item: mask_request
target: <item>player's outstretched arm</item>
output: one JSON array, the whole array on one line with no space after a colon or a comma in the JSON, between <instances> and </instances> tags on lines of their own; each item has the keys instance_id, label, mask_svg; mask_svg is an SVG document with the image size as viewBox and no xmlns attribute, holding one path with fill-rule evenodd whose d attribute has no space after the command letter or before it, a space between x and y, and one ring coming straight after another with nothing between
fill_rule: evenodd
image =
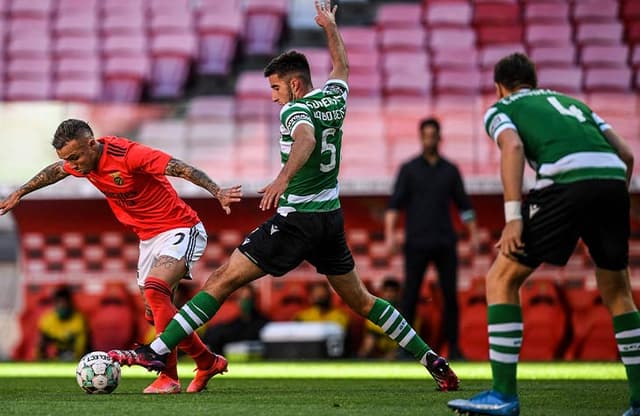
<instances>
[{"instance_id":1,"label":"player's outstretched arm","mask_svg":"<svg viewBox=\"0 0 640 416\"><path fill-rule=\"evenodd\" d=\"M221 188L204 172L178 159L171 159L165 169L165 175L170 176L179 177L191 182L196 185L201 187L211 193L220 203L224 211L230 215L230 204L240 201L242 196L241 185L237 185L229 188Z\"/></svg>"},{"instance_id":2,"label":"player's outstretched arm","mask_svg":"<svg viewBox=\"0 0 640 416\"><path fill-rule=\"evenodd\" d=\"M345 46L342 38L337 28L335 16L338 7L336 4L332 9L330 0L315 0L315 6L317 14L315 18L316 23L323 29L327 37L328 47L332 64L332 70L329 76L332 79L339 79L346 82L348 78L349 68Z\"/></svg>"},{"instance_id":3,"label":"player's outstretched arm","mask_svg":"<svg viewBox=\"0 0 640 416\"><path fill-rule=\"evenodd\" d=\"M63 169L64 161L58 161L44 168L30 180L8 196L8 197L0 202L0 215L4 215L16 206L22 197L31 192L57 182L70 175Z\"/></svg>"}]
</instances>

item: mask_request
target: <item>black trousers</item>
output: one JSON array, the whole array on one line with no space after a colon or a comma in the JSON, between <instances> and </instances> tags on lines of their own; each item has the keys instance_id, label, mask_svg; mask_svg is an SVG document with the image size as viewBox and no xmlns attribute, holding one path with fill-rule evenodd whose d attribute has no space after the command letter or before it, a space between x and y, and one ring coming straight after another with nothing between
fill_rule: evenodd
<instances>
[{"instance_id":1,"label":"black trousers","mask_svg":"<svg viewBox=\"0 0 640 416\"><path fill-rule=\"evenodd\" d=\"M440 286L443 296L443 330L445 339L448 343L450 352L458 352L458 340L459 314L457 296L457 269L458 263L456 243L423 248L419 248L406 245L404 249L405 263L405 281L402 304L402 310L405 318L410 324L414 324L417 305L420 297L421 287L428 265L432 262L436 268Z\"/></svg>"}]
</instances>

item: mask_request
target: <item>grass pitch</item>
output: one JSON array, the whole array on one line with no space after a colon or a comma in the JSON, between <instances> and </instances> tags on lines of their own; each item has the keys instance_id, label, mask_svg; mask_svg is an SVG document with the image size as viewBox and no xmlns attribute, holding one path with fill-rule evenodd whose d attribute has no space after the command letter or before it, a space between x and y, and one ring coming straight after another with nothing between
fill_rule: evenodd
<instances>
[{"instance_id":1,"label":"grass pitch","mask_svg":"<svg viewBox=\"0 0 640 416\"><path fill-rule=\"evenodd\" d=\"M212 379L208 390L202 393L161 396L140 394L155 376L139 368L123 368L121 383L114 393L107 395L89 395L80 390L75 381L75 365L47 363L0 363L0 415L61 415L94 414L175 416L210 415L363 415L370 416L393 415L454 415L446 406L446 402L454 398L466 398L489 387L490 371L488 363L452 363L462 382L460 391L447 393L436 392L434 383L422 367L412 362L373 362L328 361L324 362L283 362L229 363L229 373ZM620 363L522 363L519 368L519 383L522 414L546 416L563 415L621 415L628 405L628 395L624 369ZM182 385L186 387L192 375L192 364L181 362Z\"/></svg>"}]
</instances>

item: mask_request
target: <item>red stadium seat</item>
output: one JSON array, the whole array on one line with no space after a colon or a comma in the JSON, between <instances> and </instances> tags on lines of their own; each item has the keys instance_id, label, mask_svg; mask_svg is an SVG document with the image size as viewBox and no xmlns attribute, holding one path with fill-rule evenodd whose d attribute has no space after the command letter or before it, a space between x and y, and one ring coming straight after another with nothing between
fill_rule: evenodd
<instances>
[{"instance_id":1,"label":"red stadium seat","mask_svg":"<svg viewBox=\"0 0 640 416\"><path fill-rule=\"evenodd\" d=\"M623 0L622 5L621 16L623 20L628 21L634 21L632 20L639 21L640 19L640 5L637 1L631 0Z\"/></svg>"},{"instance_id":2,"label":"red stadium seat","mask_svg":"<svg viewBox=\"0 0 640 416\"><path fill-rule=\"evenodd\" d=\"M632 75L631 70L625 67L626 68L590 68L585 70L584 83L584 89L587 91L628 91L631 87Z\"/></svg>"},{"instance_id":3,"label":"red stadium seat","mask_svg":"<svg viewBox=\"0 0 640 416\"><path fill-rule=\"evenodd\" d=\"M187 114L187 118L190 120L219 120L223 121L228 120L233 120L235 112L235 101L232 97L220 95L222 96L199 96L190 101L190 105ZM194 125L192 123L191 128L193 129Z\"/></svg>"},{"instance_id":4,"label":"red stadium seat","mask_svg":"<svg viewBox=\"0 0 640 416\"><path fill-rule=\"evenodd\" d=\"M19 38L11 38L8 45L7 53L10 58L44 58L49 56L51 51L51 42L50 37L43 37L36 35L31 36L27 36Z\"/></svg>"},{"instance_id":5,"label":"red stadium seat","mask_svg":"<svg viewBox=\"0 0 640 416\"><path fill-rule=\"evenodd\" d=\"M378 32L372 28L366 27L346 27L341 29L341 34L346 47L349 52L368 52L377 50L378 46Z\"/></svg>"},{"instance_id":6,"label":"red stadium seat","mask_svg":"<svg viewBox=\"0 0 640 416\"><path fill-rule=\"evenodd\" d=\"M97 33L98 25L98 19L96 14L92 9L89 12L81 14L61 14L56 17L53 29L56 36L74 35L79 36L95 35Z\"/></svg>"},{"instance_id":7,"label":"red stadium seat","mask_svg":"<svg viewBox=\"0 0 640 416\"><path fill-rule=\"evenodd\" d=\"M8 80L5 90L5 99L9 101L41 101L51 99L52 85L50 77L37 80Z\"/></svg>"},{"instance_id":8,"label":"red stadium seat","mask_svg":"<svg viewBox=\"0 0 640 416\"><path fill-rule=\"evenodd\" d=\"M382 56L386 55L375 50L368 52L357 52L349 53L350 74L367 74L376 71L380 71ZM330 69L329 65L326 66L325 81Z\"/></svg>"},{"instance_id":9,"label":"red stadium seat","mask_svg":"<svg viewBox=\"0 0 640 416\"><path fill-rule=\"evenodd\" d=\"M61 36L55 38L52 52L57 58L68 57L82 57L88 55L96 55L99 51L99 38L95 35L85 35L81 36L74 35L70 36Z\"/></svg>"},{"instance_id":10,"label":"red stadium seat","mask_svg":"<svg viewBox=\"0 0 640 416\"><path fill-rule=\"evenodd\" d=\"M540 68L538 71L538 83L541 88L555 89L565 93L571 93L580 92L582 87L582 78L583 76L582 69L578 67L574 67L570 68Z\"/></svg>"},{"instance_id":11,"label":"red stadium seat","mask_svg":"<svg viewBox=\"0 0 640 416\"><path fill-rule=\"evenodd\" d=\"M146 35L146 15L141 10L135 9L125 10L121 13L108 14L101 19L101 29L104 34L108 36L112 36L135 35L139 36Z\"/></svg>"},{"instance_id":12,"label":"red stadium seat","mask_svg":"<svg viewBox=\"0 0 640 416\"><path fill-rule=\"evenodd\" d=\"M630 53L630 63L633 68L637 68L640 67L640 45L634 45Z\"/></svg>"},{"instance_id":13,"label":"red stadium seat","mask_svg":"<svg viewBox=\"0 0 640 416\"><path fill-rule=\"evenodd\" d=\"M203 12L198 21L197 28L199 41L198 72L204 74L210 74L223 75L229 73L231 62L235 55L238 41L243 25L243 14L238 10L231 10L224 12Z\"/></svg>"},{"instance_id":14,"label":"red stadium seat","mask_svg":"<svg viewBox=\"0 0 640 416\"><path fill-rule=\"evenodd\" d=\"M618 1L588 0L583 0L575 3L574 2L572 16L576 22L609 22L617 20L619 13L619 5Z\"/></svg>"},{"instance_id":15,"label":"red stadium seat","mask_svg":"<svg viewBox=\"0 0 640 416\"><path fill-rule=\"evenodd\" d=\"M155 35L160 34L176 34L193 33L194 27L193 20L193 16L190 11L178 9L179 10L172 10L170 14L164 12L160 14L153 14L149 21L148 27L151 33Z\"/></svg>"},{"instance_id":16,"label":"red stadium seat","mask_svg":"<svg viewBox=\"0 0 640 416\"><path fill-rule=\"evenodd\" d=\"M268 82L261 71L245 71L240 74L236 82L235 91L236 98L252 98L269 99L271 95L268 86Z\"/></svg>"},{"instance_id":17,"label":"red stadium seat","mask_svg":"<svg viewBox=\"0 0 640 416\"><path fill-rule=\"evenodd\" d=\"M248 0L245 5L246 14L245 27L246 53L250 55L261 54L274 54L276 51L276 44L280 37L287 8L286 0L277 0L266 2L259 0Z\"/></svg>"},{"instance_id":18,"label":"red stadium seat","mask_svg":"<svg viewBox=\"0 0 640 416\"><path fill-rule=\"evenodd\" d=\"M428 43L432 51L446 51L451 49L474 48L476 40L475 33L471 28L436 28L429 30Z\"/></svg>"},{"instance_id":19,"label":"red stadium seat","mask_svg":"<svg viewBox=\"0 0 640 416\"><path fill-rule=\"evenodd\" d=\"M579 45L592 44L602 44L607 45L611 44L616 45L622 41L623 35L623 27L621 23L617 22L609 22L607 23L583 23L576 26L575 40Z\"/></svg>"},{"instance_id":20,"label":"red stadium seat","mask_svg":"<svg viewBox=\"0 0 640 416\"><path fill-rule=\"evenodd\" d=\"M48 18L52 14L54 1L52 0L12 0L10 8L10 16L36 18Z\"/></svg>"},{"instance_id":21,"label":"red stadium seat","mask_svg":"<svg viewBox=\"0 0 640 416\"><path fill-rule=\"evenodd\" d=\"M481 83L479 70L475 69L443 69L438 71L435 77L434 88L434 92L437 94L451 94L451 93L467 95L476 95L480 90L480 85Z\"/></svg>"},{"instance_id":22,"label":"red stadium seat","mask_svg":"<svg viewBox=\"0 0 640 416\"><path fill-rule=\"evenodd\" d=\"M91 102L101 100L102 96L102 81L99 75L96 74L94 77L87 77L83 79L75 78L61 79L54 83L54 90L53 94L54 98L63 101Z\"/></svg>"},{"instance_id":23,"label":"red stadium seat","mask_svg":"<svg viewBox=\"0 0 640 416\"><path fill-rule=\"evenodd\" d=\"M432 53L432 63L433 67L436 71L442 69L464 69L477 68L479 59L477 49L474 47L470 48L462 48L437 50Z\"/></svg>"},{"instance_id":24,"label":"red stadium seat","mask_svg":"<svg viewBox=\"0 0 640 416\"><path fill-rule=\"evenodd\" d=\"M380 72L377 71L369 74L356 74L350 75L349 84L350 96L369 97L378 97L381 93L382 78Z\"/></svg>"},{"instance_id":25,"label":"red stadium seat","mask_svg":"<svg viewBox=\"0 0 640 416\"><path fill-rule=\"evenodd\" d=\"M117 102L135 102L139 101L142 95L142 91L145 81L149 78L150 68L150 63L148 58L144 55L140 56L111 56L106 58L104 62L103 84L103 96L106 101Z\"/></svg>"},{"instance_id":26,"label":"red stadium seat","mask_svg":"<svg viewBox=\"0 0 640 416\"><path fill-rule=\"evenodd\" d=\"M426 33L422 27L410 27L412 28L395 29L395 28L383 30L380 36L380 47L385 51L412 50L424 50L426 46Z\"/></svg>"},{"instance_id":27,"label":"red stadium seat","mask_svg":"<svg viewBox=\"0 0 640 416\"><path fill-rule=\"evenodd\" d=\"M133 56L131 57L148 56L147 36L143 34L127 34L119 35L115 34L113 35L106 35L102 37L102 51L104 55L108 57L113 56Z\"/></svg>"},{"instance_id":28,"label":"red stadium seat","mask_svg":"<svg viewBox=\"0 0 640 416\"><path fill-rule=\"evenodd\" d=\"M476 27L476 31L479 44L483 45L492 44L499 44L521 42L523 37L523 30L522 26L514 25L484 25Z\"/></svg>"},{"instance_id":29,"label":"red stadium seat","mask_svg":"<svg viewBox=\"0 0 640 416\"><path fill-rule=\"evenodd\" d=\"M375 21L378 27L383 29L390 28L406 28L417 27L421 25L421 4L403 3L398 4L382 4L378 7Z\"/></svg>"},{"instance_id":30,"label":"red stadium seat","mask_svg":"<svg viewBox=\"0 0 640 416\"><path fill-rule=\"evenodd\" d=\"M10 39L16 39L28 37L44 37L49 35L51 25L49 19L37 19L14 17L7 20L8 29L7 34Z\"/></svg>"},{"instance_id":31,"label":"red stadium seat","mask_svg":"<svg viewBox=\"0 0 640 416\"><path fill-rule=\"evenodd\" d=\"M167 34L154 36L151 40L151 47L150 49L152 58L151 79L151 95L155 98L176 98L180 96L188 76L192 59L195 54L195 39L193 35L184 33L186 34Z\"/></svg>"},{"instance_id":32,"label":"red stadium seat","mask_svg":"<svg viewBox=\"0 0 640 416\"><path fill-rule=\"evenodd\" d=\"M633 21L629 22L626 27L626 38L629 43L634 44L640 43L640 19Z\"/></svg>"},{"instance_id":33,"label":"red stadium seat","mask_svg":"<svg viewBox=\"0 0 640 416\"><path fill-rule=\"evenodd\" d=\"M64 15L79 14L85 14L90 11L94 13L99 13L98 2L100 0L58 0L55 9L58 16Z\"/></svg>"},{"instance_id":34,"label":"red stadium seat","mask_svg":"<svg viewBox=\"0 0 640 416\"><path fill-rule=\"evenodd\" d=\"M408 74L407 75L424 73L428 68L428 55L422 51L417 51L413 52L389 52L382 55L382 69L385 74L398 73ZM375 70L376 66L372 69Z\"/></svg>"},{"instance_id":35,"label":"red stadium seat","mask_svg":"<svg viewBox=\"0 0 640 416\"><path fill-rule=\"evenodd\" d=\"M556 2L524 2L524 19L526 23L559 23L568 24L569 20L569 2L560 1Z\"/></svg>"},{"instance_id":36,"label":"red stadium seat","mask_svg":"<svg viewBox=\"0 0 640 416\"><path fill-rule=\"evenodd\" d=\"M48 79L52 73L53 64L51 58L17 58L9 61L6 70L7 79L17 79L30 80Z\"/></svg>"},{"instance_id":37,"label":"red stadium seat","mask_svg":"<svg viewBox=\"0 0 640 416\"><path fill-rule=\"evenodd\" d=\"M522 348L520 354L521 360L551 360L560 358L566 345L567 330L569 326L566 305L563 303L559 288L553 279L547 278L533 278L524 284L520 291L524 328Z\"/></svg>"},{"instance_id":38,"label":"red stadium seat","mask_svg":"<svg viewBox=\"0 0 640 416\"><path fill-rule=\"evenodd\" d=\"M78 79L88 79L100 77L102 69L100 58L96 55L88 55L82 58L72 57L59 58L56 62L56 68L55 73L57 79L69 79L73 78Z\"/></svg>"},{"instance_id":39,"label":"red stadium seat","mask_svg":"<svg viewBox=\"0 0 640 416\"><path fill-rule=\"evenodd\" d=\"M487 309L485 281L484 277L478 277L471 280L470 286L468 290L460 292L460 323L459 330L462 335L460 338L460 350L465 358L471 360L487 360L489 353L487 326Z\"/></svg>"},{"instance_id":40,"label":"red stadium seat","mask_svg":"<svg viewBox=\"0 0 640 416\"><path fill-rule=\"evenodd\" d=\"M430 94L432 85L431 84L431 74L427 69L420 73L415 73L410 76L400 73L391 73L386 76L384 80L384 92L386 96L425 96Z\"/></svg>"},{"instance_id":41,"label":"red stadium seat","mask_svg":"<svg viewBox=\"0 0 640 416\"><path fill-rule=\"evenodd\" d=\"M513 2L495 1L489 1L485 2L475 2L474 9L473 23L476 25L510 25L517 24L520 19L520 9L518 3Z\"/></svg>"},{"instance_id":42,"label":"red stadium seat","mask_svg":"<svg viewBox=\"0 0 640 416\"><path fill-rule=\"evenodd\" d=\"M146 11L147 0L128 0L123 2L122 0L101 0L100 5L102 6L102 10L108 15L116 14L121 15L125 15L134 13L138 13Z\"/></svg>"},{"instance_id":43,"label":"red stadium seat","mask_svg":"<svg viewBox=\"0 0 640 416\"><path fill-rule=\"evenodd\" d=\"M223 1L215 0L201 0L199 3L200 11L204 11L227 12L233 10L238 10L241 8L241 4L242 0L227 0Z\"/></svg>"},{"instance_id":44,"label":"red stadium seat","mask_svg":"<svg viewBox=\"0 0 640 416\"><path fill-rule=\"evenodd\" d=\"M529 55L538 68L549 67L573 67L576 63L576 53L574 45L564 45L566 46L536 47L530 48Z\"/></svg>"},{"instance_id":45,"label":"red stadium seat","mask_svg":"<svg viewBox=\"0 0 640 416\"><path fill-rule=\"evenodd\" d=\"M627 67L627 58L629 51L627 47L622 45L610 45L606 46L596 45L587 45L582 48L580 54L580 61L583 67L587 68L594 67Z\"/></svg>"},{"instance_id":46,"label":"red stadium seat","mask_svg":"<svg viewBox=\"0 0 640 416\"><path fill-rule=\"evenodd\" d=\"M525 33L526 42L530 46L565 46L572 45L572 28L565 22L564 23L542 24L530 24L526 26Z\"/></svg>"},{"instance_id":47,"label":"red stadium seat","mask_svg":"<svg viewBox=\"0 0 640 416\"><path fill-rule=\"evenodd\" d=\"M465 1L451 1L435 2L429 1L424 9L424 21L427 27L451 26L456 27L467 27L471 24L473 13L473 9L469 2Z\"/></svg>"},{"instance_id":48,"label":"red stadium seat","mask_svg":"<svg viewBox=\"0 0 640 416\"><path fill-rule=\"evenodd\" d=\"M596 288L586 288L584 279L566 281L564 289L571 311L572 337L571 342L566 351L564 358L570 360L618 360L618 351L615 339L611 317L606 307L602 304L602 300Z\"/></svg>"}]
</instances>

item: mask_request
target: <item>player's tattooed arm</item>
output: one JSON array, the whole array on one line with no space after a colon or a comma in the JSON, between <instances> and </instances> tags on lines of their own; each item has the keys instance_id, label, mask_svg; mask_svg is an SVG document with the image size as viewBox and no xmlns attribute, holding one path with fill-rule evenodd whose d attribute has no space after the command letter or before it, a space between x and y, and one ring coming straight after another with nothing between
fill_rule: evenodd
<instances>
[{"instance_id":1,"label":"player's tattooed arm","mask_svg":"<svg viewBox=\"0 0 640 416\"><path fill-rule=\"evenodd\" d=\"M178 159L172 158L168 163L165 169L165 175L170 176L179 177L189 181L211 193L211 195L218 199L224 211L228 214L230 213L230 204L241 200L242 195L241 188L239 185L228 188L221 188L204 172Z\"/></svg>"},{"instance_id":2,"label":"player's tattooed arm","mask_svg":"<svg viewBox=\"0 0 640 416\"><path fill-rule=\"evenodd\" d=\"M38 189L42 188L55 183L70 175L63 169L64 161L58 161L46 167L39 172L32 178L18 189L12 193L5 199L0 202L0 216L8 212L15 207L23 196Z\"/></svg>"},{"instance_id":3,"label":"player's tattooed arm","mask_svg":"<svg viewBox=\"0 0 640 416\"><path fill-rule=\"evenodd\" d=\"M213 196L217 198L221 189L206 173L180 160L174 158L170 160L165 169L165 175L170 176L179 177L189 181L209 191Z\"/></svg>"}]
</instances>

